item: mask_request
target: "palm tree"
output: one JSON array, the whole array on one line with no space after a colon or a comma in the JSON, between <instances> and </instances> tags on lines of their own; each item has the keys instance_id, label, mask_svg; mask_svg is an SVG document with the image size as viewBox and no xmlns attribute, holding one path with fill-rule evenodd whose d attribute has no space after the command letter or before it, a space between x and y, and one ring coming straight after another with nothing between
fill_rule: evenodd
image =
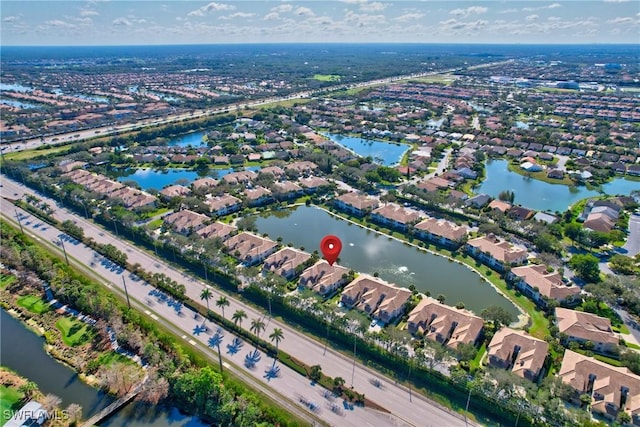
<instances>
[{"instance_id":1,"label":"palm tree","mask_svg":"<svg viewBox=\"0 0 640 427\"><path fill-rule=\"evenodd\" d=\"M250 330L251 331L255 333L258 338L259 338L260 331L261 333L265 328L265 324L262 320L258 319L253 319L251 323Z\"/></svg>"},{"instance_id":2,"label":"palm tree","mask_svg":"<svg viewBox=\"0 0 640 427\"><path fill-rule=\"evenodd\" d=\"M37 384L31 381L27 381L27 382L20 386L17 390L23 393L25 402L26 401L30 401L33 397L35 393L38 389Z\"/></svg>"},{"instance_id":3,"label":"palm tree","mask_svg":"<svg viewBox=\"0 0 640 427\"><path fill-rule=\"evenodd\" d=\"M269 339L270 338L272 342L275 342L276 350L276 355L277 357L279 341L280 342L284 337L283 336L283 332L281 328L274 328L273 332L269 335Z\"/></svg>"},{"instance_id":4,"label":"palm tree","mask_svg":"<svg viewBox=\"0 0 640 427\"><path fill-rule=\"evenodd\" d=\"M216 302L216 306L217 306L222 309L223 319L225 316L224 309L230 305L230 303L227 298L226 296L220 296L220 297Z\"/></svg>"},{"instance_id":5,"label":"palm tree","mask_svg":"<svg viewBox=\"0 0 640 427\"><path fill-rule=\"evenodd\" d=\"M211 290L207 287L205 287L202 292L201 291L200 298L201 300L205 300L207 307L207 311L209 311L209 300L212 296Z\"/></svg>"},{"instance_id":6,"label":"palm tree","mask_svg":"<svg viewBox=\"0 0 640 427\"><path fill-rule=\"evenodd\" d=\"M232 316L232 319L236 325L240 324L241 325L243 320L247 318L247 315L245 311L241 309L237 309Z\"/></svg>"}]
</instances>

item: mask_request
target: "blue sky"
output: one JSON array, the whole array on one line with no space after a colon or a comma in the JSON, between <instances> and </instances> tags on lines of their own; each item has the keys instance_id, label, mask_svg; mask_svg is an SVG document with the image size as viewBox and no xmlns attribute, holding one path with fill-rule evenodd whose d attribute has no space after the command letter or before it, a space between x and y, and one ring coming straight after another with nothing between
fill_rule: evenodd
<instances>
[{"instance_id":1,"label":"blue sky","mask_svg":"<svg viewBox=\"0 0 640 427\"><path fill-rule=\"evenodd\" d=\"M159 1L155 0L123 1L118 0L60 1L2 0L0 7L0 32L2 45L103 45L297 42L400 42L447 43L640 43L640 2L636 0L544 1L421 1L401 0L379 1L365 0L293 1L271 0L200 1L186 0Z\"/></svg>"}]
</instances>

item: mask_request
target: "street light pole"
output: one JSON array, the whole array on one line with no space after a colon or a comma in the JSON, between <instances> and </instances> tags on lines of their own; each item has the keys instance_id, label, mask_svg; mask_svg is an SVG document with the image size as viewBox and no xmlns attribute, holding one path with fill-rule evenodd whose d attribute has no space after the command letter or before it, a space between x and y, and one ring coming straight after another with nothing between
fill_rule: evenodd
<instances>
[{"instance_id":1,"label":"street light pole","mask_svg":"<svg viewBox=\"0 0 640 427\"><path fill-rule=\"evenodd\" d=\"M470 403L471 391L472 391L470 387L468 397L466 404L465 411L465 425L467 425L467 416L468 408Z\"/></svg>"},{"instance_id":2,"label":"street light pole","mask_svg":"<svg viewBox=\"0 0 640 427\"><path fill-rule=\"evenodd\" d=\"M15 215L20 227L22 235L24 232L20 217L20 216L17 211L18 210L14 208Z\"/></svg>"},{"instance_id":3,"label":"street light pole","mask_svg":"<svg viewBox=\"0 0 640 427\"><path fill-rule=\"evenodd\" d=\"M131 306L128 292L124 275L121 275L124 287L126 298L127 298L128 308L131 309Z\"/></svg>"},{"instance_id":4,"label":"street light pole","mask_svg":"<svg viewBox=\"0 0 640 427\"><path fill-rule=\"evenodd\" d=\"M66 262L67 265L69 265L69 262L64 243L61 237L60 236L59 240L61 244L61 248L62 247Z\"/></svg>"}]
</instances>

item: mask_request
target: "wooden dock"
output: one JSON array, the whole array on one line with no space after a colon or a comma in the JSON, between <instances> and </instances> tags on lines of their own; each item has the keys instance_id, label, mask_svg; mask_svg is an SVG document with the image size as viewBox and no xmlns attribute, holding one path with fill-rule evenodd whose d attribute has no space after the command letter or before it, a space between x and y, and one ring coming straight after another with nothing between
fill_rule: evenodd
<instances>
[{"instance_id":1,"label":"wooden dock","mask_svg":"<svg viewBox=\"0 0 640 427\"><path fill-rule=\"evenodd\" d=\"M97 424L119 410L123 406L132 400L138 395L142 388L144 381L139 384L129 393L106 407L86 421L80 426L85 427L91 427Z\"/></svg>"}]
</instances>

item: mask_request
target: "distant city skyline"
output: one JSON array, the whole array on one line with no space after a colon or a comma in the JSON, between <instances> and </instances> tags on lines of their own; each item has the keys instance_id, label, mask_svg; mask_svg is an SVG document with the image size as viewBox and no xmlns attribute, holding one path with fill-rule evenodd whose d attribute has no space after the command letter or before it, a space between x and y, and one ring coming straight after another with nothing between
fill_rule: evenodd
<instances>
[{"instance_id":1,"label":"distant city skyline","mask_svg":"<svg viewBox=\"0 0 640 427\"><path fill-rule=\"evenodd\" d=\"M640 3L636 0L545 1L423 1L401 0L378 1L362 0L307 1L253 0L218 1L121 1L117 0L61 1L56 0L28 1L2 0L0 34L3 45L115 45L326 42L335 43L446 43L559 44L640 43Z\"/></svg>"}]
</instances>

